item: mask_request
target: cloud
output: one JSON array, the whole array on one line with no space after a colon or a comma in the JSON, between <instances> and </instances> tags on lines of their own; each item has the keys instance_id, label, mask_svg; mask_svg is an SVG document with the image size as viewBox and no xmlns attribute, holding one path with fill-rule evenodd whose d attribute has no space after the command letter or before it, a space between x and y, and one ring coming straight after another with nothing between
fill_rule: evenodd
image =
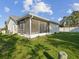
<instances>
[{"instance_id":1,"label":"cloud","mask_svg":"<svg viewBox=\"0 0 79 59\"><path fill-rule=\"evenodd\" d=\"M60 21L64 18L60 17L59 16L58 21Z\"/></svg>"},{"instance_id":2,"label":"cloud","mask_svg":"<svg viewBox=\"0 0 79 59\"><path fill-rule=\"evenodd\" d=\"M24 3L29 6L30 5L34 4L33 3L33 0L25 0Z\"/></svg>"},{"instance_id":3,"label":"cloud","mask_svg":"<svg viewBox=\"0 0 79 59\"><path fill-rule=\"evenodd\" d=\"M34 0L35 4L36 3L42 2L42 0Z\"/></svg>"},{"instance_id":4,"label":"cloud","mask_svg":"<svg viewBox=\"0 0 79 59\"><path fill-rule=\"evenodd\" d=\"M35 10L35 13L43 12L44 13L49 13L51 16L53 13L50 6L48 6L48 4L43 3L45 2L40 2L38 3L34 6L33 13Z\"/></svg>"},{"instance_id":5,"label":"cloud","mask_svg":"<svg viewBox=\"0 0 79 59\"><path fill-rule=\"evenodd\" d=\"M19 3L18 2L17 0L15 1L14 2L15 5Z\"/></svg>"},{"instance_id":6,"label":"cloud","mask_svg":"<svg viewBox=\"0 0 79 59\"><path fill-rule=\"evenodd\" d=\"M4 7L5 12L8 12L6 13L10 12L10 8L8 7Z\"/></svg>"},{"instance_id":7,"label":"cloud","mask_svg":"<svg viewBox=\"0 0 79 59\"><path fill-rule=\"evenodd\" d=\"M36 14L41 13L47 13L51 15L53 14L53 11L52 11L50 6L41 0L25 0L23 6L25 11L31 11L29 12L38 13Z\"/></svg>"},{"instance_id":8,"label":"cloud","mask_svg":"<svg viewBox=\"0 0 79 59\"><path fill-rule=\"evenodd\" d=\"M24 10L29 11L30 11L30 7L31 9L30 5L31 7L33 3L33 0L25 0L24 3L23 8L24 6Z\"/></svg>"},{"instance_id":9,"label":"cloud","mask_svg":"<svg viewBox=\"0 0 79 59\"><path fill-rule=\"evenodd\" d=\"M75 11L79 11L79 3L73 3L72 5L72 9Z\"/></svg>"},{"instance_id":10,"label":"cloud","mask_svg":"<svg viewBox=\"0 0 79 59\"><path fill-rule=\"evenodd\" d=\"M71 6L71 8L67 10L67 13L71 14L73 11L79 11L79 3L74 3L72 4L71 4L70 8Z\"/></svg>"},{"instance_id":11,"label":"cloud","mask_svg":"<svg viewBox=\"0 0 79 59\"><path fill-rule=\"evenodd\" d=\"M70 9L66 11L68 12L66 13L70 14L74 11L71 9Z\"/></svg>"}]
</instances>

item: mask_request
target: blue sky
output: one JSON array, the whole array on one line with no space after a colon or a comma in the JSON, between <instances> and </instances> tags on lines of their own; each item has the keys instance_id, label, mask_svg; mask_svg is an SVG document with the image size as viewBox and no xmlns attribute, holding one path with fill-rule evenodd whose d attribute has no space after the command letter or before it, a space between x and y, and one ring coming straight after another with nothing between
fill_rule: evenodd
<instances>
[{"instance_id":1,"label":"blue sky","mask_svg":"<svg viewBox=\"0 0 79 59\"><path fill-rule=\"evenodd\" d=\"M64 15L65 16L69 15L73 12L71 11L79 11L79 0L0 0L0 27L3 27L6 20L8 20L8 17L13 15L18 16L22 16L26 14L28 13L26 12L30 12L30 11L34 13L35 14L39 15L39 16L47 18L53 21L58 21L59 20L60 21Z\"/></svg>"}]
</instances>

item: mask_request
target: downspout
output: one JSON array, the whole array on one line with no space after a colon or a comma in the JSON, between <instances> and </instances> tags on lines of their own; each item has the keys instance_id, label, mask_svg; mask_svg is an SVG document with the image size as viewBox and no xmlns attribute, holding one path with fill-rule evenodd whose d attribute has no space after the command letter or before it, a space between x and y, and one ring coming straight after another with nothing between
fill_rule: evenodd
<instances>
[{"instance_id":1,"label":"downspout","mask_svg":"<svg viewBox=\"0 0 79 59\"><path fill-rule=\"evenodd\" d=\"M29 38L31 38L32 26L31 27L32 23L32 20L33 16L32 14L29 21L31 23L29 24L30 28L29 27L30 31L29 34Z\"/></svg>"},{"instance_id":2,"label":"downspout","mask_svg":"<svg viewBox=\"0 0 79 59\"><path fill-rule=\"evenodd\" d=\"M50 31L50 25L48 21L48 26L47 33L51 32Z\"/></svg>"}]
</instances>

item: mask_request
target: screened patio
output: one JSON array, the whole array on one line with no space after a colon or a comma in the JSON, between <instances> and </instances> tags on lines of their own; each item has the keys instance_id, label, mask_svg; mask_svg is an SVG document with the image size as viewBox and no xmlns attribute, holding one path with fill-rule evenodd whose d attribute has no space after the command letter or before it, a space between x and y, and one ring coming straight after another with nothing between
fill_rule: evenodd
<instances>
[{"instance_id":1,"label":"screened patio","mask_svg":"<svg viewBox=\"0 0 79 59\"><path fill-rule=\"evenodd\" d=\"M25 34L29 35L43 33L48 33L49 31L49 22L44 21L40 19L35 18L37 17L31 18L28 17L19 21L18 22L18 32L21 34Z\"/></svg>"}]
</instances>

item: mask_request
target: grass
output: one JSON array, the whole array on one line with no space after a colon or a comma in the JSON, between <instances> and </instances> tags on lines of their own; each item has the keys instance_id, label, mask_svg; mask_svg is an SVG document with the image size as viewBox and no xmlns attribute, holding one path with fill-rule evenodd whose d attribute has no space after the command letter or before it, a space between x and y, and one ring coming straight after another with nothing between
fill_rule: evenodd
<instances>
[{"instance_id":1,"label":"grass","mask_svg":"<svg viewBox=\"0 0 79 59\"><path fill-rule=\"evenodd\" d=\"M28 39L17 35L17 34L12 35L8 35L0 34L0 59L58 59L58 52L61 51L65 51L68 55L68 59L79 59L79 33L73 32L68 33L64 32L65 33L60 33L49 35L44 36L35 38L31 40Z\"/></svg>"}]
</instances>

